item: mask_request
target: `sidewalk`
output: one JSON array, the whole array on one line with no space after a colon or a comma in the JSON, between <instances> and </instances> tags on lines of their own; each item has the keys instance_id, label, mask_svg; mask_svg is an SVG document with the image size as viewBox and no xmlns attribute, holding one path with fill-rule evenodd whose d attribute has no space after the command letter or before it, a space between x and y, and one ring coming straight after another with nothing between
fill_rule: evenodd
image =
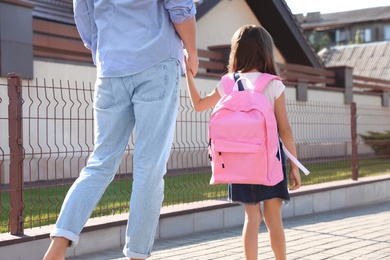
<instances>
[{"instance_id":1,"label":"sidewalk","mask_svg":"<svg viewBox=\"0 0 390 260\"><path fill-rule=\"evenodd\" d=\"M284 220L287 245L287 259L313 260L326 259L345 260L350 259L373 260L390 259L390 201L382 203L313 215L288 219ZM193 259L206 260L227 259L225 260L244 259L241 241L241 227L228 229L172 239L156 240L151 259L188 260ZM83 259L94 260L113 260L126 259L121 252L122 248L88 255L82 257L66 258L70 260L79 260ZM263 223L259 233L259 259L273 259L273 255L269 245L267 231Z\"/></svg>"}]
</instances>

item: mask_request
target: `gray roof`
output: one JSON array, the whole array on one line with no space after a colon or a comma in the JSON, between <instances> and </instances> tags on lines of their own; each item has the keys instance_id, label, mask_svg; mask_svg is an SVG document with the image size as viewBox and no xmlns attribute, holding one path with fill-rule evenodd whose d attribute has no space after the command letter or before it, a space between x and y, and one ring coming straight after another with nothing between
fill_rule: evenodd
<instances>
[{"instance_id":1,"label":"gray roof","mask_svg":"<svg viewBox=\"0 0 390 260\"><path fill-rule=\"evenodd\" d=\"M324 66L321 59L317 55L314 49L304 33L302 28L296 18L292 13L285 0L260 1L256 0L245 0L261 24L272 36L276 46L288 64L289 63L297 64L319 68L323 68Z\"/></svg>"},{"instance_id":2,"label":"gray roof","mask_svg":"<svg viewBox=\"0 0 390 260\"><path fill-rule=\"evenodd\" d=\"M332 47L329 49L324 49L318 53L323 60L326 67L339 66L344 66L353 67L353 75L388 80L390 80L390 42L386 41L385 42L381 42L362 44L358 44Z\"/></svg>"},{"instance_id":3,"label":"gray roof","mask_svg":"<svg viewBox=\"0 0 390 260\"><path fill-rule=\"evenodd\" d=\"M342 25L347 24L367 22L376 21L390 21L390 6L381 6L383 7L378 7L363 9L341 12L322 14L320 14L320 21L314 21L308 22L308 16L310 16L310 12L306 17L306 21L302 22L301 25L304 29L308 29L316 27L322 27Z\"/></svg>"}]
</instances>

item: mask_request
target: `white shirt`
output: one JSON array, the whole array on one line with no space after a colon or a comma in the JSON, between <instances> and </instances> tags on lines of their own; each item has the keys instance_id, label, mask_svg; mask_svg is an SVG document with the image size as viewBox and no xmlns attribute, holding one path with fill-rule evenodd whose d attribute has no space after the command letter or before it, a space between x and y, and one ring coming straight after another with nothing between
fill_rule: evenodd
<instances>
[{"instance_id":1,"label":"white shirt","mask_svg":"<svg viewBox=\"0 0 390 260\"><path fill-rule=\"evenodd\" d=\"M285 87L281 80L271 80L264 89L262 93L272 105L272 108L274 108L274 101L278 98L279 98L285 89ZM243 85L244 89L252 89L254 88L254 84L257 79L262 73L258 72L249 72L247 73L240 73L240 77L245 78L246 78L253 84L247 84L247 80L242 80ZM221 81L220 80L217 86L217 90L221 97L224 95L224 89Z\"/></svg>"}]
</instances>

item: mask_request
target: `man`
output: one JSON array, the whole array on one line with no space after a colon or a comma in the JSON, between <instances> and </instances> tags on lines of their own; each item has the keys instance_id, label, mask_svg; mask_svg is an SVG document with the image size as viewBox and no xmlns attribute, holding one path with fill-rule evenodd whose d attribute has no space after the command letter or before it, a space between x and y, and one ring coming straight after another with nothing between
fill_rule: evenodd
<instances>
[{"instance_id":1,"label":"man","mask_svg":"<svg viewBox=\"0 0 390 260\"><path fill-rule=\"evenodd\" d=\"M123 253L131 259L144 259L150 256L154 240L164 193L164 176L173 138L179 98L179 82L183 69L183 44L188 54L188 62L193 74L197 74L198 64L196 37L195 7L192 0L74 0L74 11L77 28L86 47L90 49L97 71L94 99L95 137L95 147L86 165L66 196L54 230L50 234L52 241L43 259L65 259L66 247L77 245L81 231L96 205L117 171L130 136L134 128L134 166L133 173L134 179L126 237Z\"/></svg>"}]
</instances>

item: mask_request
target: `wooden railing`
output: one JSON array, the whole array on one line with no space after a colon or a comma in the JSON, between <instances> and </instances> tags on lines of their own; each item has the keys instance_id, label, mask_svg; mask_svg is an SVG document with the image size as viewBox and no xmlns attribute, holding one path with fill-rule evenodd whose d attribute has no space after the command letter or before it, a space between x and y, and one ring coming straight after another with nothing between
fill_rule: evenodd
<instances>
[{"instance_id":1,"label":"wooden railing","mask_svg":"<svg viewBox=\"0 0 390 260\"><path fill-rule=\"evenodd\" d=\"M36 57L56 59L80 62L92 63L91 52L87 49L86 49L81 40L78 32L75 26L68 25L36 19L33 19L33 40L34 56ZM226 62L222 53L217 51L209 50L204 50L198 49L199 61L199 67L200 69L198 75L201 76L220 77L226 68Z\"/></svg>"},{"instance_id":2,"label":"wooden railing","mask_svg":"<svg viewBox=\"0 0 390 260\"><path fill-rule=\"evenodd\" d=\"M366 77L358 76L353 76L353 85L355 89L356 87L356 91L363 92L384 92L382 91L390 92L390 81L388 80L378 79Z\"/></svg>"},{"instance_id":3,"label":"wooden railing","mask_svg":"<svg viewBox=\"0 0 390 260\"><path fill-rule=\"evenodd\" d=\"M390 81L359 76L352 75L353 68L341 67L322 69L299 65L286 63L287 64L278 64L282 73L280 73L286 86L297 88L297 100L307 100L307 91L311 88L320 88L333 91L343 91L349 95L347 103L352 100L352 92L365 93L383 96L384 104L388 104L388 98L390 91ZM41 20L34 17L33 24L33 36L34 56L39 57L87 63L93 64L90 51L84 47L77 30L75 26ZM199 70L197 75L201 77L212 77L217 78L223 75L226 71L228 60L229 45L223 45L219 46L211 46L208 50L198 49L199 63Z\"/></svg>"},{"instance_id":4,"label":"wooden railing","mask_svg":"<svg viewBox=\"0 0 390 260\"><path fill-rule=\"evenodd\" d=\"M294 64L290 64L286 63L287 64L281 64L279 65L282 72L282 76L284 79L285 83L305 82L309 85L321 84L326 85L336 85L335 76L335 72L324 69L319 69L311 67Z\"/></svg>"},{"instance_id":5,"label":"wooden railing","mask_svg":"<svg viewBox=\"0 0 390 260\"><path fill-rule=\"evenodd\" d=\"M85 48L81 40L78 32L75 26L46 21L34 18L33 23L33 53L35 57L49 58L72 61L92 63L91 52Z\"/></svg>"},{"instance_id":6,"label":"wooden railing","mask_svg":"<svg viewBox=\"0 0 390 260\"><path fill-rule=\"evenodd\" d=\"M221 52L209 50L204 50L198 49L199 63L199 70L198 75L200 76L221 77L226 67L226 63L224 60L223 54Z\"/></svg>"}]
</instances>

